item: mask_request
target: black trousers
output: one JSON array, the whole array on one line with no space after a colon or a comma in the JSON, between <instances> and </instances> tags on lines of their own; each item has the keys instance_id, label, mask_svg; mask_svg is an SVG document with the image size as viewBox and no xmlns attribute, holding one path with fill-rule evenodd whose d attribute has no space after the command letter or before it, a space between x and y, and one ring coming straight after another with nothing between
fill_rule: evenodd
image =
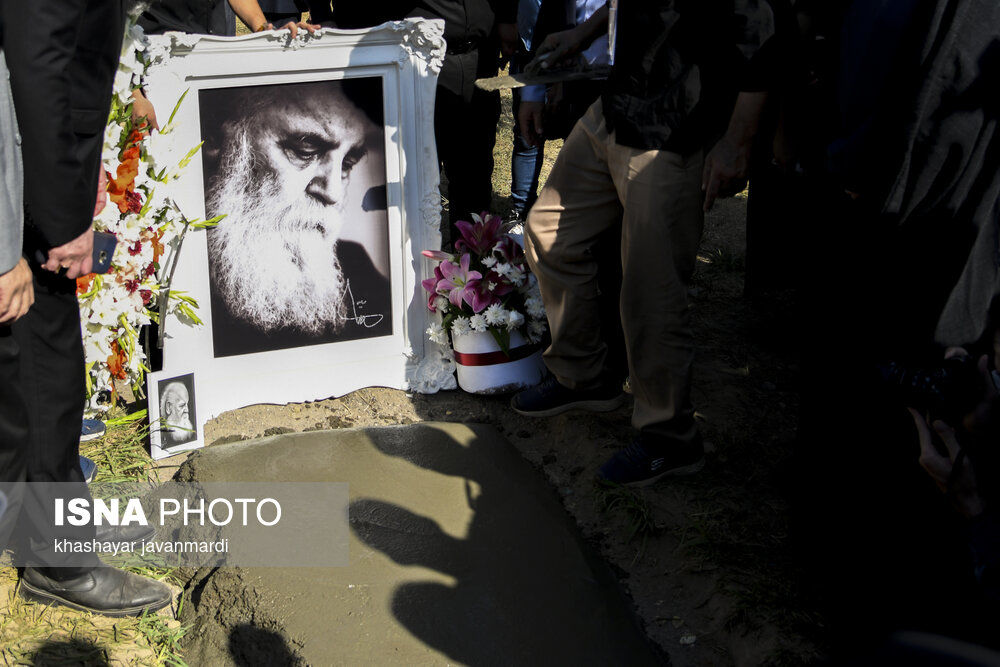
<instances>
[{"instance_id":1,"label":"black trousers","mask_svg":"<svg viewBox=\"0 0 1000 667\"><path fill-rule=\"evenodd\" d=\"M8 499L8 510L0 520L0 548L5 547L16 525L16 533L29 541L17 546L30 549L33 562L41 566L58 566L63 562L53 549L54 532L51 522L51 496L34 492L38 483L70 483L61 490L69 495L90 498L79 463L79 441L85 391L84 360L75 282L33 266L35 302L27 314L10 326L0 326L0 485Z\"/></svg>"},{"instance_id":2,"label":"black trousers","mask_svg":"<svg viewBox=\"0 0 1000 667\"><path fill-rule=\"evenodd\" d=\"M470 214L490 210L492 199L493 152L500 109L499 92L486 92L474 86L475 78L496 75L495 48L484 47L464 54L447 54L436 93L435 128L438 156L448 183L449 211L449 228L443 229L443 240L446 245L455 239L454 223L459 220L471 220Z\"/></svg>"}]
</instances>

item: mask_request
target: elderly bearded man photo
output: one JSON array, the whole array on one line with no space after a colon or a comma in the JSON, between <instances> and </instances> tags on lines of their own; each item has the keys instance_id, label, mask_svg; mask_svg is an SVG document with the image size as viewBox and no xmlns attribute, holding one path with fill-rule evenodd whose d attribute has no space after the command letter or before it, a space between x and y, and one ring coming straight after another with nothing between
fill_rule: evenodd
<instances>
[{"instance_id":1,"label":"elderly bearded man photo","mask_svg":"<svg viewBox=\"0 0 1000 667\"><path fill-rule=\"evenodd\" d=\"M162 424L160 431L161 441L161 446L167 448L191 442L197 439L197 434L193 419L193 406L191 400L191 394L186 382L191 382L192 375L181 378L160 384L160 416Z\"/></svg>"},{"instance_id":2,"label":"elderly bearded man photo","mask_svg":"<svg viewBox=\"0 0 1000 667\"><path fill-rule=\"evenodd\" d=\"M392 331L388 254L388 222L385 199L385 161L382 86L378 77L343 80L204 90L200 94L207 216L226 215L208 235L213 337L216 358L227 356L391 335Z\"/></svg>"}]
</instances>

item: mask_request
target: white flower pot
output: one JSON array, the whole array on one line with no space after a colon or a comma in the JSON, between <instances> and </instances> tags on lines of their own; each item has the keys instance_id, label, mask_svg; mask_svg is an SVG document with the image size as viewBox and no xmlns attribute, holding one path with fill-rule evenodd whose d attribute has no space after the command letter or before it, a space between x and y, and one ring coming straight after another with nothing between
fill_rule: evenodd
<instances>
[{"instance_id":1,"label":"white flower pot","mask_svg":"<svg viewBox=\"0 0 1000 667\"><path fill-rule=\"evenodd\" d=\"M511 332L509 349L511 361L504 355L491 333L473 331L460 336L453 336L453 346L455 353L458 383L461 388L469 393L486 394L507 393L533 386L541 381L543 373L542 350L540 346L531 346L519 332Z\"/></svg>"}]
</instances>

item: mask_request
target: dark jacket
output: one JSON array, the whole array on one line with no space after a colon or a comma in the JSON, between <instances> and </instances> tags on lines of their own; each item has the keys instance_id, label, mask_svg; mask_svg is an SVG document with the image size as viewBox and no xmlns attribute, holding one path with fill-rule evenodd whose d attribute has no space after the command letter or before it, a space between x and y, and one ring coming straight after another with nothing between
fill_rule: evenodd
<instances>
[{"instance_id":1,"label":"dark jacket","mask_svg":"<svg viewBox=\"0 0 1000 667\"><path fill-rule=\"evenodd\" d=\"M232 11L228 11L228 0L163 0L154 4L142 14L138 22L147 34L161 34L168 31L177 31L198 34L207 34L227 36L235 36L235 16Z\"/></svg>"},{"instance_id":2,"label":"dark jacket","mask_svg":"<svg viewBox=\"0 0 1000 667\"><path fill-rule=\"evenodd\" d=\"M514 23L516 19L516 0L388 0L376 2L369 0L334 0L334 17L339 27L348 28L370 27L389 20L396 20L409 17L439 18L445 20L445 37L450 52L469 52L490 36L496 23Z\"/></svg>"},{"instance_id":3,"label":"dark jacket","mask_svg":"<svg viewBox=\"0 0 1000 667\"><path fill-rule=\"evenodd\" d=\"M619 0L615 63L602 101L609 130L615 130L618 144L643 149L662 149L685 154L704 148L725 130L738 91L765 90L770 83L767 62L773 64L774 59L761 58L771 50L764 47L775 34L775 15L767 0Z\"/></svg>"},{"instance_id":4,"label":"dark jacket","mask_svg":"<svg viewBox=\"0 0 1000 667\"><path fill-rule=\"evenodd\" d=\"M438 88L460 97L466 104L471 101L475 90L473 84L476 78L496 75L499 50L498 42L493 37L496 23L516 23L517 0L388 0L377 2L369 0L335 0L334 5L334 17L338 26L344 28L362 28L374 26L387 21L412 17L439 18L445 21L444 35L447 43L447 56L438 78Z\"/></svg>"},{"instance_id":5,"label":"dark jacket","mask_svg":"<svg viewBox=\"0 0 1000 667\"><path fill-rule=\"evenodd\" d=\"M122 0L50 0L43 2L16 0L0 0L0 33L11 77L13 97L22 139L25 209L40 244L49 247L59 246L83 234L92 223L104 130L108 119L113 81L122 45L125 12Z\"/></svg>"}]
</instances>

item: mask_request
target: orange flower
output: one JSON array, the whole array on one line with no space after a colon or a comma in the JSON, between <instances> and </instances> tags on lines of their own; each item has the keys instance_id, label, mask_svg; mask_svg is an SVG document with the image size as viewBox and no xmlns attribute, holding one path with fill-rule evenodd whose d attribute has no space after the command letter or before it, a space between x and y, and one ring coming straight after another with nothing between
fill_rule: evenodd
<instances>
[{"instance_id":1,"label":"orange flower","mask_svg":"<svg viewBox=\"0 0 1000 667\"><path fill-rule=\"evenodd\" d=\"M157 264L164 251L164 247L161 241L163 234L163 230L158 230L152 239L153 255L153 263Z\"/></svg>"},{"instance_id":2,"label":"orange flower","mask_svg":"<svg viewBox=\"0 0 1000 667\"><path fill-rule=\"evenodd\" d=\"M120 153L120 162L114 178L109 179L108 186L108 193L111 201L117 205L121 213L125 213L130 210L130 203L134 206L134 202L129 201L129 195L134 192L134 183L139 171L139 162L141 155L141 148L139 144L145 134L135 129L131 134L126 148Z\"/></svg>"},{"instance_id":3,"label":"orange flower","mask_svg":"<svg viewBox=\"0 0 1000 667\"><path fill-rule=\"evenodd\" d=\"M77 295L81 295L87 293L90 289L96 274L92 273L78 277L76 281L77 288L76 291Z\"/></svg>"},{"instance_id":4,"label":"orange flower","mask_svg":"<svg viewBox=\"0 0 1000 667\"><path fill-rule=\"evenodd\" d=\"M107 362L110 374L114 377L121 380L126 380L127 376L125 368L127 361L126 355L119 345L117 340L112 342L112 353L108 358Z\"/></svg>"}]
</instances>

